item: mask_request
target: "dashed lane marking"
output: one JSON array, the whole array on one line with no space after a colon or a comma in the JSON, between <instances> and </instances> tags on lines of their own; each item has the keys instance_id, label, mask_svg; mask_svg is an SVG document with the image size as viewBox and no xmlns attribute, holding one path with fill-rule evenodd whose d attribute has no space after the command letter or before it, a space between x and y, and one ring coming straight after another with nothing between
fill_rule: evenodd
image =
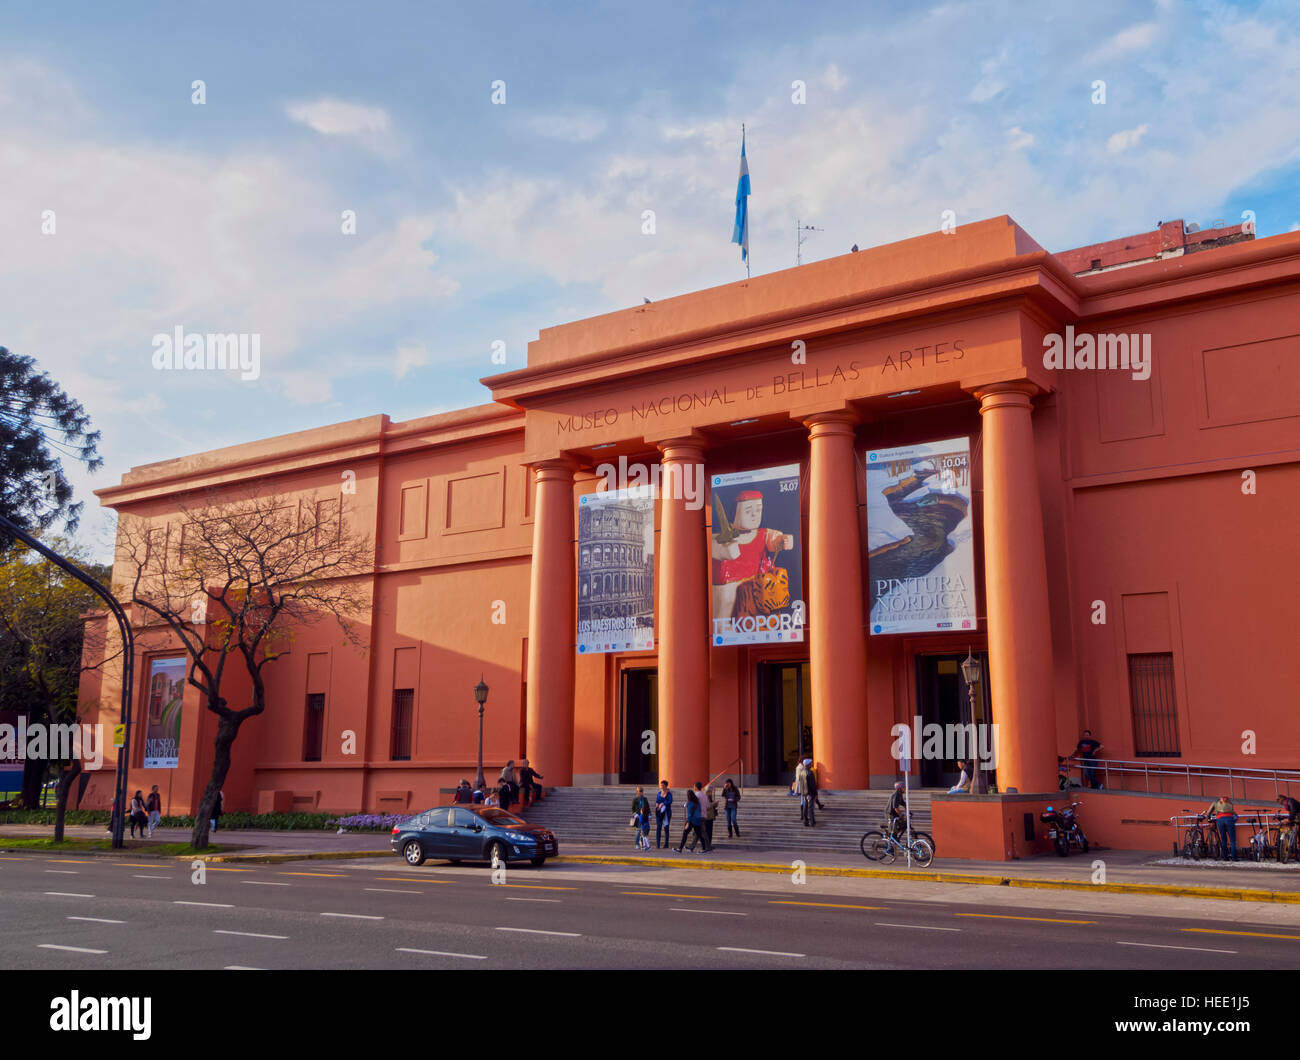
<instances>
[{"instance_id":1,"label":"dashed lane marking","mask_svg":"<svg viewBox=\"0 0 1300 1060\"><path fill-rule=\"evenodd\" d=\"M233 904L189 901L177 900L172 904L218 908L234 908Z\"/></svg>"},{"instance_id":2,"label":"dashed lane marking","mask_svg":"<svg viewBox=\"0 0 1300 1060\"><path fill-rule=\"evenodd\" d=\"M448 880L425 878L399 877L376 877L376 880L392 882L417 883L445 884L453 882Z\"/></svg>"},{"instance_id":3,"label":"dashed lane marking","mask_svg":"<svg viewBox=\"0 0 1300 1060\"><path fill-rule=\"evenodd\" d=\"M575 937L581 937L581 933L554 931L516 927L496 927L495 930L507 932L527 933L552 936Z\"/></svg>"},{"instance_id":4,"label":"dashed lane marking","mask_svg":"<svg viewBox=\"0 0 1300 1060\"><path fill-rule=\"evenodd\" d=\"M735 947L717 947L718 951L748 953L762 955L790 957L795 958L802 958L807 954L781 951L772 951Z\"/></svg>"},{"instance_id":5,"label":"dashed lane marking","mask_svg":"<svg viewBox=\"0 0 1300 1060\"><path fill-rule=\"evenodd\" d=\"M922 925L902 924L877 922L875 926L921 930L953 932L961 932L961 928L953 928Z\"/></svg>"},{"instance_id":6,"label":"dashed lane marking","mask_svg":"<svg viewBox=\"0 0 1300 1060\"><path fill-rule=\"evenodd\" d=\"M1186 951L1215 953L1226 954L1235 954L1239 951L1232 950L1210 949L1202 948L1154 944L1133 942L1117 941L1116 944L1143 948L1153 948Z\"/></svg>"},{"instance_id":7,"label":"dashed lane marking","mask_svg":"<svg viewBox=\"0 0 1300 1060\"><path fill-rule=\"evenodd\" d=\"M621 891L620 894L625 895L670 897L680 899L690 899L715 900L721 896L677 894L666 892Z\"/></svg>"},{"instance_id":8,"label":"dashed lane marking","mask_svg":"<svg viewBox=\"0 0 1300 1060\"><path fill-rule=\"evenodd\" d=\"M992 919L1054 923L1085 925L1095 925L1097 921L1017 916L998 914L987 914L963 912L954 914L957 916Z\"/></svg>"},{"instance_id":9,"label":"dashed lane marking","mask_svg":"<svg viewBox=\"0 0 1300 1060\"><path fill-rule=\"evenodd\" d=\"M316 877L346 878L347 874L294 871L278 872L279 875Z\"/></svg>"},{"instance_id":10,"label":"dashed lane marking","mask_svg":"<svg viewBox=\"0 0 1300 1060\"><path fill-rule=\"evenodd\" d=\"M93 917L75 916L69 915L65 919L80 921L84 921L111 924L123 924L127 921L113 919Z\"/></svg>"},{"instance_id":11,"label":"dashed lane marking","mask_svg":"<svg viewBox=\"0 0 1300 1060\"><path fill-rule=\"evenodd\" d=\"M1300 936L1244 931L1236 931L1221 929L1187 928L1179 929L1188 932L1263 938L1269 938L1300 941Z\"/></svg>"},{"instance_id":12,"label":"dashed lane marking","mask_svg":"<svg viewBox=\"0 0 1300 1060\"><path fill-rule=\"evenodd\" d=\"M82 898L93 898L97 896L90 894L62 892L44 892L45 895L50 896L58 896Z\"/></svg>"},{"instance_id":13,"label":"dashed lane marking","mask_svg":"<svg viewBox=\"0 0 1300 1060\"><path fill-rule=\"evenodd\" d=\"M277 881L238 881L244 884L278 886L287 887L292 885L287 882Z\"/></svg>"},{"instance_id":14,"label":"dashed lane marking","mask_svg":"<svg viewBox=\"0 0 1300 1060\"><path fill-rule=\"evenodd\" d=\"M368 887L363 889L368 892L383 893L414 894L421 894L424 892L417 890L389 889L385 888L374 888Z\"/></svg>"},{"instance_id":15,"label":"dashed lane marking","mask_svg":"<svg viewBox=\"0 0 1300 1060\"><path fill-rule=\"evenodd\" d=\"M568 886L538 885L505 883L497 885L503 887L527 889L538 889L554 891L573 891L579 888Z\"/></svg>"},{"instance_id":16,"label":"dashed lane marking","mask_svg":"<svg viewBox=\"0 0 1300 1060\"><path fill-rule=\"evenodd\" d=\"M685 912L706 915L718 915L747 916L749 913L741 912L727 911L708 909L702 909L686 907L670 907L670 911Z\"/></svg>"},{"instance_id":17,"label":"dashed lane marking","mask_svg":"<svg viewBox=\"0 0 1300 1060\"><path fill-rule=\"evenodd\" d=\"M287 940L288 936L247 932L230 930L214 929L214 933L247 937L277 940Z\"/></svg>"},{"instance_id":18,"label":"dashed lane marking","mask_svg":"<svg viewBox=\"0 0 1300 1060\"><path fill-rule=\"evenodd\" d=\"M549 903L562 903L562 899L535 898L512 896L506 896L505 900L518 902Z\"/></svg>"},{"instance_id":19,"label":"dashed lane marking","mask_svg":"<svg viewBox=\"0 0 1300 1060\"><path fill-rule=\"evenodd\" d=\"M356 914L348 913L322 912L321 916L340 918L347 918L371 920L382 920L386 917L375 915Z\"/></svg>"},{"instance_id":20,"label":"dashed lane marking","mask_svg":"<svg viewBox=\"0 0 1300 1060\"><path fill-rule=\"evenodd\" d=\"M42 948L88 954L103 955L108 953L108 950L95 949L55 944L39 944L37 948Z\"/></svg>"},{"instance_id":21,"label":"dashed lane marking","mask_svg":"<svg viewBox=\"0 0 1300 1060\"><path fill-rule=\"evenodd\" d=\"M466 959L485 960L488 958L484 955L475 955L451 952L399 947L395 952L404 952Z\"/></svg>"},{"instance_id":22,"label":"dashed lane marking","mask_svg":"<svg viewBox=\"0 0 1300 1060\"><path fill-rule=\"evenodd\" d=\"M169 880L176 877L169 875L132 874L133 878L137 878L161 880Z\"/></svg>"},{"instance_id":23,"label":"dashed lane marking","mask_svg":"<svg viewBox=\"0 0 1300 1060\"><path fill-rule=\"evenodd\" d=\"M48 869L43 872L55 874L71 874L75 875L80 873L76 870L50 870Z\"/></svg>"},{"instance_id":24,"label":"dashed lane marking","mask_svg":"<svg viewBox=\"0 0 1300 1060\"><path fill-rule=\"evenodd\" d=\"M768 904L829 908L871 910L879 911L890 908L864 905L858 905L812 902L788 900L771 900Z\"/></svg>"}]
</instances>

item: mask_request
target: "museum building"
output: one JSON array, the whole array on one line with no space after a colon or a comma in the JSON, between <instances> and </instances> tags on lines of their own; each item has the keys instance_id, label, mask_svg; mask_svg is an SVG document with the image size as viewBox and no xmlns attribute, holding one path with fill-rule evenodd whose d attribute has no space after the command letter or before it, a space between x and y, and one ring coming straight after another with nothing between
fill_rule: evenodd
<instances>
[{"instance_id":1,"label":"museum building","mask_svg":"<svg viewBox=\"0 0 1300 1060\"><path fill-rule=\"evenodd\" d=\"M797 760L810 756L828 789L889 788L900 775L896 725L979 722L997 725L995 787L1001 795L1055 792L1059 759L1091 728L1108 759L1283 770L1300 759L1292 642L1299 621L1292 531L1300 514L1300 232L1259 239L1240 227L1203 230L1171 221L1148 233L1053 255L1007 217L1001 217L542 330L522 368L484 378L491 404L399 423L376 416L134 468L99 499L179 537L180 505L248 483L314 505L334 503L375 545L358 647L326 622L297 631L290 650L266 669L269 708L242 728L225 790L226 808L404 812L446 801L445 789L474 774L480 719L473 686L489 686L483 719L485 770L528 756L549 786L671 782L677 789L728 768L751 784L788 784ZM177 647L156 631L139 639L129 787L168 791L170 813L196 807L210 768L215 720L187 685L172 708L178 749L168 768L145 768L145 728ZM917 751L907 761L913 785L944 789L957 777L954 760ZM105 723L117 717L112 673L85 683ZM83 791L82 806L108 804L112 762Z\"/></svg>"}]
</instances>

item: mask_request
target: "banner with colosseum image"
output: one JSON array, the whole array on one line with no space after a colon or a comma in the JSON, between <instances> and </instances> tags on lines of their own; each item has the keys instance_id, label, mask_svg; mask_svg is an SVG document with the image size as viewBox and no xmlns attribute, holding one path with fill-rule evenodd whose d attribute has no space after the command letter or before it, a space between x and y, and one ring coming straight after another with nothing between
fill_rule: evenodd
<instances>
[{"instance_id":1,"label":"banner with colosseum image","mask_svg":"<svg viewBox=\"0 0 1300 1060\"><path fill-rule=\"evenodd\" d=\"M594 492L580 496L578 527L578 610L577 653L585 654L654 648L654 488L649 486L634 488Z\"/></svg>"},{"instance_id":2,"label":"banner with colosseum image","mask_svg":"<svg viewBox=\"0 0 1300 1060\"><path fill-rule=\"evenodd\" d=\"M152 659L150 664L145 711L145 747L142 768L178 769L183 694L186 677L186 659L182 657Z\"/></svg>"},{"instance_id":3,"label":"banner with colosseum image","mask_svg":"<svg viewBox=\"0 0 1300 1060\"><path fill-rule=\"evenodd\" d=\"M872 634L962 630L976 629L969 438L960 438L866 452L869 592L869 627Z\"/></svg>"},{"instance_id":4,"label":"banner with colosseum image","mask_svg":"<svg viewBox=\"0 0 1300 1060\"><path fill-rule=\"evenodd\" d=\"M712 526L710 536L712 618L710 639L715 646L804 640L805 612L801 578L800 504L799 464L710 476Z\"/></svg>"}]
</instances>

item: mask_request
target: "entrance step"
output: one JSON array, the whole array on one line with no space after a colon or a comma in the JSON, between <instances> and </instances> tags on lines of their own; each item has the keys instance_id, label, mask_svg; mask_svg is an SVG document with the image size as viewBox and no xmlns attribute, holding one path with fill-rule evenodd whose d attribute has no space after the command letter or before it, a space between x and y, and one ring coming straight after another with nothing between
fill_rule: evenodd
<instances>
[{"instance_id":1,"label":"entrance step","mask_svg":"<svg viewBox=\"0 0 1300 1060\"><path fill-rule=\"evenodd\" d=\"M806 828L799 819L799 800L783 788L745 788L737 811L741 836L728 839L725 818L720 807L712 835L717 849L840 851L856 851L863 832L883 827L892 790L823 791L820 796L825 808L816 812L816 827ZM565 842L625 845L632 850L634 836L628 824L636 785L549 788L545 798L519 815L556 833L563 851ZM930 790L914 789L910 794L913 829L930 832ZM685 826L684 793L675 789L672 825L674 846L680 839ZM654 793L647 788L647 795L653 808ZM652 843L655 829L652 820L651 833Z\"/></svg>"}]
</instances>

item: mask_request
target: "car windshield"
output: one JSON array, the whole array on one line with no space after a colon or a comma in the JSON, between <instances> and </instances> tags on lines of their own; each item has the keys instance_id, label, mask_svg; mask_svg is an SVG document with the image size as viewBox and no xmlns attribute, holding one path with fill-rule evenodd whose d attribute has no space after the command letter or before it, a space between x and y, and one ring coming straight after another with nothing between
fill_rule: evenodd
<instances>
[{"instance_id":1,"label":"car windshield","mask_svg":"<svg viewBox=\"0 0 1300 1060\"><path fill-rule=\"evenodd\" d=\"M518 826L528 824L524 820L500 808L490 807L479 811L479 815L488 822L498 826Z\"/></svg>"}]
</instances>

